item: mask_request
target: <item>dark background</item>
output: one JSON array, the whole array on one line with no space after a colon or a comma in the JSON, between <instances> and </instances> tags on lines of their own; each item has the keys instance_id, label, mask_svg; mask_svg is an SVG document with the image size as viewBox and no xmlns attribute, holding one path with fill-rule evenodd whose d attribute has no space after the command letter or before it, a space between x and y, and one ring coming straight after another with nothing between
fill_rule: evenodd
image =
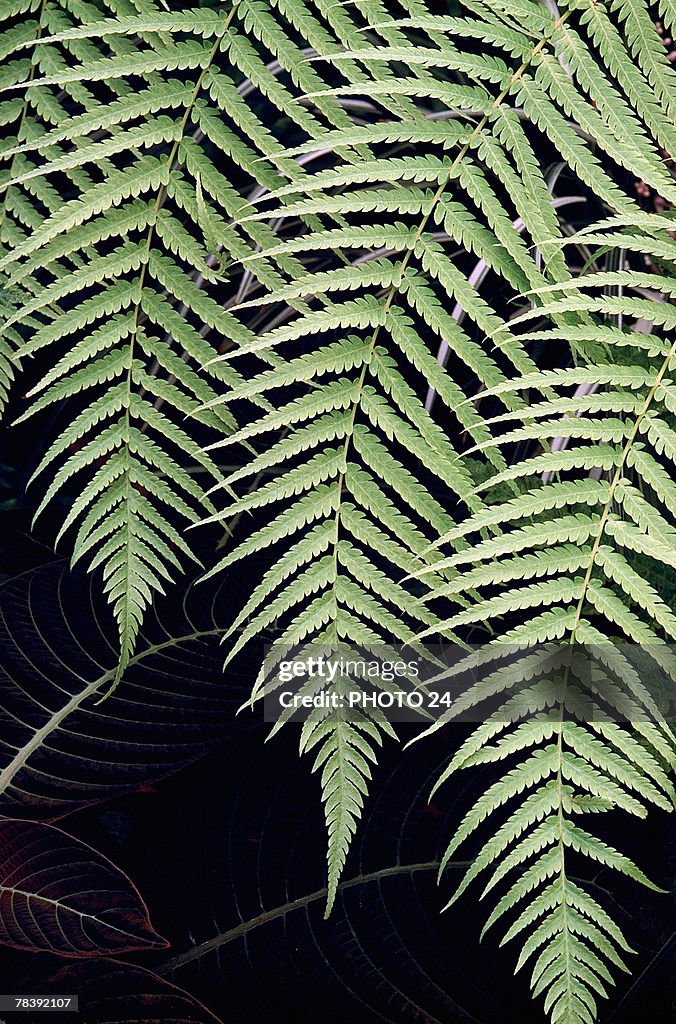
<instances>
[{"instance_id":1,"label":"dark background","mask_svg":"<svg viewBox=\"0 0 676 1024\"><path fill-rule=\"evenodd\" d=\"M206 755L171 776L57 818L57 826L102 853L127 874L145 900L155 929L171 943L168 951L122 955L113 977L99 981L96 963L12 950L2 952L0 992L86 992L79 1020L95 1024L102 1018L97 1000L103 994L139 987L133 964L149 969L204 1003L226 1024L260 1024L273 1020L310 1024L317 1022L535 1024L543 1019L541 1006L529 1000L527 972L511 977L518 950L498 949L499 931L478 940L487 912L478 902L478 886L446 913L439 913L460 874L452 868L437 888L434 868L407 869L438 860L462 813L490 781L489 769L457 775L428 803L430 787L465 734L463 727L451 728L403 751L393 742L386 742L333 915L323 921L325 837L318 782L297 754L298 727L292 725L266 745L267 727L252 714L233 715L252 681L259 652L252 650L223 676L218 642L210 641L182 668L186 694L198 679L213 689L224 703L204 727ZM41 538L27 538L28 511L21 499L0 514L3 567L8 578L0 590L0 615L5 626L0 656L4 670L3 707L22 671L14 644L28 648L37 664L54 648L68 664L75 620L82 628L76 644L109 664L115 633L104 604L97 608L97 588L85 574L71 574ZM632 978L620 979L609 1003L602 1005L601 1020L610 1024L669 1020L672 1005L669 981L671 900L602 869L592 880L594 896L614 914L638 954L630 959ZM597 825L659 883L668 887L676 856L673 829L666 815L652 813L647 822L633 822L624 815ZM218 591L191 591L196 618L202 606L223 619L242 604L242 573L226 580ZM129 669L124 698L146 681L143 665ZM114 726L100 757L115 764ZM157 610L160 618L176 614L176 593ZM21 810L21 816L55 821L38 806ZM120 752L119 783L126 779L125 756ZM138 1012L110 1019L147 1020ZM96 610L100 632L87 625ZM8 1020L28 1020L29 1014L12 1014ZM203 1020L190 1010L181 1020ZM186 963L172 962L193 950Z\"/></svg>"}]
</instances>

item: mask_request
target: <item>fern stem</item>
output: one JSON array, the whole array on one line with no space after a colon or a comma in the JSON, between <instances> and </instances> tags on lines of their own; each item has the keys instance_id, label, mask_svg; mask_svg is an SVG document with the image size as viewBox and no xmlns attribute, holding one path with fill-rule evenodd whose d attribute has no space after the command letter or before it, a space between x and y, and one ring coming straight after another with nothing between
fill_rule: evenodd
<instances>
[{"instance_id":1,"label":"fern stem","mask_svg":"<svg viewBox=\"0 0 676 1024\"><path fill-rule=\"evenodd\" d=\"M582 590L575 611L574 623L571 632L570 644L575 643L575 635L580 624L582 613L604 532L612 507L616 490L621 481L624 468L642 423L646 416L654 399L655 394L676 354L676 341L674 341L659 370L654 382L647 395L643 406L637 416L625 445L610 483L608 495L599 522L598 532L595 538L590 555L589 562L583 581Z\"/></svg>"},{"instance_id":2,"label":"fern stem","mask_svg":"<svg viewBox=\"0 0 676 1024\"><path fill-rule=\"evenodd\" d=\"M125 472L125 544L127 569L126 580L133 576L132 563L131 492L132 488L129 469L131 430L130 406L133 387L132 377L134 365L134 351L140 325L141 302L155 233L156 218L166 197L167 184L159 187L153 207L153 215L146 233L145 246L145 257L139 270L137 298L133 310L133 328L130 334L129 347L130 357L126 380L127 399L124 416ZM235 0L213 45L208 58L201 70L180 122L176 138L167 157L167 178L176 169L178 153L192 112L202 89L204 80L218 53L232 21L238 5ZM128 596L124 603L123 618L120 633L121 639L120 656L114 679L110 688L97 703L106 699L117 687L129 662L131 654L133 633Z\"/></svg>"},{"instance_id":3,"label":"fern stem","mask_svg":"<svg viewBox=\"0 0 676 1024\"><path fill-rule=\"evenodd\" d=\"M378 324L373 331L357 383L356 394L350 413L349 424L342 450L342 462L337 482L338 496L336 504L332 559L332 593L334 613L330 629L334 643L338 644L338 628L339 602L338 595L340 526L341 522L342 500L347 469L347 461L353 437L357 414L360 409L364 386L372 359L377 357L375 350L382 326ZM444 178L438 187L427 210L420 220L413 237L412 243L406 250L399 267L398 282L402 280L416 248L446 190L453 179L457 168L465 157L475 139L487 124L490 116L487 112L481 119L458 152ZM529 57L512 76L509 82L492 104L491 110L497 110L509 94L514 84L522 75L546 43L544 36L533 48ZM329 877L325 917L329 916L337 890L341 864L332 864L329 859ZM395 282L389 289L382 306L386 314L398 297L400 285ZM336 709L334 718L337 745L342 746L341 709ZM568 18L567 11L557 22L557 26ZM336 848L330 843L330 852L340 852L340 848Z\"/></svg>"},{"instance_id":4,"label":"fern stem","mask_svg":"<svg viewBox=\"0 0 676 1024\"><path fill-rule=\"evenodd\" d=\"M486 113L482 117L459 150L450 166L447 174L437 188L427 209L421 218L414 235L414 240L403 255L399 272L399 280L402 281L415 250L457 170L469 151L475 138L479 136L488 123L490 114ZM338 548L341 507L347 459L353 436L356 417L368 371L382 327L378 323L373 331L369 346L368 355L363 364L357 384L357 395L353 403L350 421L350 428L347 432L343 448L343 467L338 478L338 501L336 511L336 532L334 542L334 581L333 590L337 617L338 607L336 588L338 572ZM491 104L491 112L500 108L514 86L549 41L544 35L535 45L528 57L512 75L508 83ZM389 289L382 307L387 312L395 302L399 292L399 288L395 282ZM571 12L567 11L555 20L553 30L560 28L568 19Z\"/></svg>"},{"instance_id":5,"label":"fern stem","mask_svg":"<svg viewBox=\"0 0 676 1024\"><path fill-rule=\"evenodd\" d=\"M570 936L567 911L568 902L567 897L567 880L565 864L566 855L564 837L563 767L563 750L565 695L569 668L567 664L560 709L557 748L557 774L556 778L558 802L557 817L558 818L560 867L559 879L561 890L562 934L563 932L565 953L566 996L569 1007L572 999L572 979L570 945Z\"/></svg>"},{"instance_id":6,"label":"fern stem","mask_svg":"<svg viewBox=\"0 0 676 1024\"><path fill-rule=\"evenodd\" d=\"M665 358L638 414L622 452L610 484L608 496L603 508L598 529L590 555L568 642L569 647L573 645L581 620L582 614L604 532L613 504L615 492L622 478L623 470L641 425L650 408L656 393L672 360L676 354L676 340ZM557 748L557 773L556 778L558 801L559 851L561 863L560 871L562 930L566 968L566 999L571 1013L573 999L570 942L570 932L568 916L567 879L565 865L563 778L563 748L565 732L565 699L570 668L567 663L564 677L559 716Z\"/></svg>"}]
</instances>

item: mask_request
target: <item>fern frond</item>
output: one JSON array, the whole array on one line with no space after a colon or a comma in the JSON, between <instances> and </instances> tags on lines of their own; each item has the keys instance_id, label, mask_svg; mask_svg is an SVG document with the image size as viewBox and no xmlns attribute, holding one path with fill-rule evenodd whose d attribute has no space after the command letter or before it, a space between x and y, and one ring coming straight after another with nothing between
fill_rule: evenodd
<instances>
[{"instance_id":1,"label":"fern frond","mask_svg":"<svg viewBox=\"0 0 676 1024\"><path fill-rule=\"evenodd\" d=\"M553 397L494 417L495 446L541 441L542 454L532 451L485 483L520 480L525 489L516 497L492 504L446 534L439 543L469 540L469 546L444 558L438 565L459 568L459 576L438 588L437 597L467 598L468 606L440 624L454 631L469 623L484 622L495 631L486 651L484 676L450 710L447 718L490 697L503 705L475 732L443 774L443 783L460 768L519 754L522 760L484 794L466 816L445 855L444 862L509 798L519 803L474 862L453 899L492 866L483 894L516 876L489 916L487 929L508 913L521 915L506 932L503 943L530 929L516 967L532 963L531 985L554 1020L579 1023L596 1019L596 995L604 995L611 968L627 969L621 953L629 948L616 925L583 887L571 884L566 864L571 853L578 853L655 888L636 864L577 824L576 815L613 807L642 818L651 804L669 811L675 796L662 759L673 760L673 739L653 685L662 673L672 688L675 668L666 645L673 639L676 620L659 583L676 564L676 533L669 501L676 449L672 444L671 375L675 364L676 344L668 335L646 351L627 327L636 312L626 288L645 286L641 271L591 275L539 291L559 293L537 311L553 320L573 308L567 297L572 293L580 300L592 289L620 284L625 327L609 330L601 319L583 329L593 351L609 353L608 361L526 375L490 390L495 396L546 388ZM570 652L557 675L550 660L538 669L529 618L545 608L560 618L556 651ZM495 668L501 651L516 650L520 656L512 670ZM629 645L641 645L641 671L634 669ZM524 707L503 695L518 682ZM667 276L653 283L670 296L674 281ZM509 325L514 332L534 316L528 311ZM564 439L571 446L550 452L547 441ZM658 318L671 327L669 306L662 306ZM592 705L575 707L586 686ZM514 420L528 423L527 427L508 429ZM540 699L532 688L540 673ZM599 709L610 702L610 720ZM424 602L434 609L434 592Z\"/></svg>"},{"instance_id":2,"label":"fern frond","mask_svg":"<svg viewBox=\"0 0 676 1024\"><path fill-rule=\"evenodd\" d=\"M119 626L122 674L147 606L192 552L181 531L186 522L249 523L243 540L207 572L222 572L249 555L273 557L229 631L229 660L261 633L273 642L272 662L286 648L393 646L436 634L465 643L486 626L489 644L472 659L482 678L455 703L457 714L493 700L487 720L463 745L444 775L479 764L507 766L462 823L447 858L494 814L507 813L460 888L482 875L486 891L502 890L487 927L512 911L506 939L527 935L518 966L531 965L533 988L557 1024L589 1022L629 947L607 912L565 873L570 851L647 883L638 866L579 826L577 817L618 807L639 817L673 799L667 772L673 741L658 713L644 721L635 709L661 710L619 644L646 645L656 669L673 678L668 645L676 629L664 584L675 561L674 243L672 229L675 79L646 0L561 0L557 7L528 0L466 0L462 16L433 17L415 0L405 0L399 22L379 0L343 6L326 0L239 0L225 9L167 9L151 0L91 5L56 0L15 0L3 12L0 124L11 127L1 151L0 403L4 402L19 357L30 374L27 418L47 412L56 429L34 473L45 489L38 511L65 505L58 536L73 532L73 557L99 569ZM301 751L315 753L329 830L329 909L365 800L377 746L393 729L381 715L349 715L313 711L301 734ZM564 675L538 687L539 644L603 650L586 681L594 707L604 702L624 712L619 722L586 720L583 682ZM507 677L499 662L505 647L522 647L515 693L493 714ZM560 210L575 202L587 226L573 238ZM656 192L658 214L641 210L634 183ZM270 693L264 665L250 699ZM657 5L669 25L673 4Z\"/></svg>"},{"instance_id":3,"label":"fern frond","mask_svg":"<svg viewBox=\"0 0 676 1024\"><path fill-rule=\"evenodd\" d=\"M36 193L47 215L20 214L32 230L13 232L0 263L15 297L3 314L5 336L11 341L35 324L18 347L22 358L53 349L53 368L32 390L34 404L22 418L75 401L75 415L47 450L35 475L53 474L37 514L59 495L66 498L80 485L60 532L78 526L73 559L94 556L92 564L101 566L120 631L120 676L132 652L143 610L178 561L162 537L189 554L173 516L196 520L198 507L215 513L204 487L183 459L219 483L223 477L212 457L203 452L204 428L223 438L235 425L228 408L216 400L221 387L236 388L241 378L228 364L212 361L219 347L252 341L252 333L207 292L222 282L220 262L239 259L274 240L266 225L233 226L232 217L253 211L216 166L207 148L214 144L231 155L234 171L270 185L278 180L271 160L283 147L262 125L221 67L234 59L305 129L319 129L319 121L293 102L241 33L252 30L296 76L296 85L314 89L323 83L262 5L242 3L225 12L165 12L149 3L107 19L93 9L80 24L62 15L60 4L47 0L41 25L30 22L6 38L7 51L19 54L29 41L37 39L33 66L18 56L16 74L7 85L24 83L24 110L38 110L45 126L27 128L8 144L5 197ZM250 275L267 288L292 287L277 268L294 275L300 267L287 257L258 260ZM347 128L349 120L334 100L319 104L333 127ZM66 174L73 182L74 196L63 203L48 183ZM12 351L2 341L0 384L9 383ZM44 104L58 90L69 99L67 110ZM287 161L291 178L299 168Z\"/></svg>"},{"instance_id":4,"label":"fern frond","mask_svg":"<svg viewBox=\"0 0 676 1024\"><path fill-rule=\"evenodd\" d=\"M307 304L222 357L252 367L246 383L220 399L230 406L263 394L273 407L226 440L264 445L248 469L237 469L225 482L233 487L264 470L267 479L229 507L229 516L274 505L263 525L240 548L242 556L294 537L294 551L311 559L316 529L325 542L334 528L334 576L309 592L308 563L294 558L288 575L266 575L247 606L254 618L236 620L247 640L267 617L266 602L282 613L275 635L279 643L330 636L331 640L398 635L418 608L432 609L436 590L471 607L424 623L432 631L553 604L533 620L532 639L564 635L584 591L586 570L600 534L597 510L610 496L607 482L550 483L548 490L515 498L513 522L503 502L486 513L462 454L475 448L503 484L526 486L537 472L573 473L590 468L595 441L600 465L612 471L623 461L616 450L632 430L621 417L640 411L646 374L623 394L578 396L557 393L562 378L538 373L527 346L524 319L508 325L476 285L489 272L511 289L530 292L533 319L548 318L555 330L576 332L576 355L597 344L595 313L637 315L668 329L672 315L662 302L590 294L572 284L554 202L523 120L548 137L575 175L617 214L631 220L641 211L616 180L618 168L629 168L669 196L674 188L642 122L663 104L646 81L636 104L619 81L592 79L583 19L567 8L558 16L524 0L517 13L498 2L469 4L474 20L413 17L399 24L369 11L365 16L384 43L375 45L354 32L355 12L316 5L344 47L343 53L317 30L314 8L305 15L319 44L311 75L330 67L345 83L324 90L301 74L318 117L336 98L347 102L366 93L389 113L373 128L336 127L274 153L284 174L293 160L322 148L330 165L267 189L255 211L241 210L237 218L243 230L279 222L290 237L265 243L244 264L253 271L289 256L308 266L288 284L270 285L240 306L242 316L291 303ZM530 580L510 597L491 598L484 608L447 575L490 582L479 565L485 558L505 580ZM545 455L507 469L504 445L549 437L587 442L548 461ZM402 579L422 557L428 565L415 573L430 596L396 616ZM471 113L436 125L416 110L422 96ZM465 551L472 533L449 531L459 508L470 510L469 529L499 528ZM468 23L499 51L477 56L458 34ZM354 822L331 832L330 862L341 863ZM545 401L520 415L524 396L510 382L529 379ZM434 399L462 433L459 446L428 412ZM247 22L260 41L274 29L258 6ZM449 253L452 245L480 260L478 278ZM446 559L435 549L438 536L454 537L458 550ZM479 390L502 406L489 415L475 408ZM490 437L505 416L518 422L497 445ZM273 356L289 360L255 372L255 359ZM606 276L604 288L645 282ZM425 42L412 45L408 30L422 29ZM374 564L365 545L372 545L387 565ZM563 585L560 577L567 566L580 575ZM559 59L568 60L576 85L563 74ZM540 554L544 544L552 545L552 564ZM386 573L369 599L377 571ZM220 565L229 566L239 556L235 550Z\"/></svg>"}]
</instances>

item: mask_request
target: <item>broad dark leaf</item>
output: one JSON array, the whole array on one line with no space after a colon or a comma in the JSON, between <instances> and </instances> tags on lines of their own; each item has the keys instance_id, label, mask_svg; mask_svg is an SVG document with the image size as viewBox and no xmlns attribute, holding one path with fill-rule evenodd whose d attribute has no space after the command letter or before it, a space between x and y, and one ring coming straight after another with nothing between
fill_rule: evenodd
<instances>
[{"instance_id":1,"label":"broad dark leaf","mask_svg":"<svg viewBox=\"0 0 676 1024\"><path fill-rule=\"evenodd\" d=\"M490 994L476 993L466 973L467 960L454 941L457 923L439 913L451 884L446 879L440 892L436 885L436 868L451 811L429 808L427 802L434 775L449 747L442 737L403 751L395 746L383 752L361 826L354 843L330 920L323 920L326 897L322 822L315 780L308 780L294 754L296 738L291 727L287 738L280 735L260 749L224 749L184 774L186 803L194 791L204 792L200 802L186 810L188 829L164 866L165 876L186 880L172 905L151 885L147 892L172 940L171 952L158 972L194 992L231 1024L246 1024L278 1016L303 1024L321 1019L329 1024L421 1024L499 1024L500 1005ZM500 986L509 975L498 962L491 965L493 984ZM171 919L189 921L189 934L176 934ZM168 785L172 791L181 785L178 777ZM218 786L207 784L212 776L220 779Z\"/></svg>"},{"instance_id":2,"label":"broad dark leaf","mask_svg":"<svg viewBox=\"0 0 676 1024\"><path fill-rule=\"evenodd\" d=\"M166 943L152 928L145 905L135 887L123 873L105 858L80 841L49 825L15 820L2 820L0 824L0 942L21 949L35 951L50 951L63 956L95 956L139 949L148 950L165 947Z\"/></svg>"},{"instance_id":3,"label":"broad dark leaf","mask_svg":"<svg viewBox=\"0 0 676 1024\"><path fill-rule=\"evenodd\" d=\"M143 968L109 959L69 964L32 985L36 995L79 995L79 1015L63 1015L63 1020L76 1020L84 1024L220 1024L219 1020L196 999L176 986ZM62 1014L51 1014L49 1020L62 1019Z\"/></svg>"},{"instance_id":4,"label":"broad dark leaf","mask_svg":"<svg viewBox=\"0 0 676 1024\"><path fill-rule=\"evenodd\" d=\"M457 779L428 803L431 787L466 733L458 725L403 750L395 744L383 751L330 920L323 919L326 896L322 822L316 779L308 778L295 755L295 727L261 747L243 740L223 748L162 786L155 798L152 825L154 840L166 852L161 873L149 868L138 880L172 946L158 972L195 993L230 1024L250 1024L278 1019L299 1024L344 1024L349 1021L373 1024L543 1024L541 1008L529 1000L526 971L514 977L509 948L485 957L477 940L485 905L465 900L440 913L467 865L460 853L438 887L435 867L458 820L500 770L490 765L477 768L475 778ZM671 930L670 911L661 896L645 891L638 901L629 882L623 889L622 927L632 936L637 975L648 969ZM654 1021L668 1017L667 967L651 976L646 994ZM654 872L664 870L667 822L656 820L648 833ZM599 902L608 905L607 872L584 878ZM626 977L612 992L618 1002L629 996L632 980ZM180 839L172 838L172 819L178 813L185 825ZM139 796L123 802L129 813L147 806ZM621 1024L633 1022L634 1002Z\"/></svg>"},{"instance_id":5,"label":"broad dark leaf","mask_svg":"<svg viewBox=\"0 0 676 1024\"><path fill-rule=\"evenodd\" d=\"M228 581L228 599L208 585L190 586L182 595L176 588L148 619L130 667L114 694L99 703L112 684L117 656L110 614L97 596L98 582L80 572L71 573L61 565L51 563L8 582L0 590L0 808L13 817L57 817L89 804L148 784L201 757L242 724L234 725L235 712L247 694L246 682L222 671L223 655L219 645L220 624L233 605L233 581Z\"/></svg>"}]
</instances>

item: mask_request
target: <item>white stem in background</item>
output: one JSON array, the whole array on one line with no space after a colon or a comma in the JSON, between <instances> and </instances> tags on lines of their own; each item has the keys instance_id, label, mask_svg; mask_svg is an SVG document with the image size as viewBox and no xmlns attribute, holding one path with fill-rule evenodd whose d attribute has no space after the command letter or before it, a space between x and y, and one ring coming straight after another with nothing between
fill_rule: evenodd
<instances>
[{"instance_id":1,"label":"white stem in background","mask_svg":"<svg viewBox=\"0 0 676 1024\"><path fill-rule=\"evenodd\" d=\"M475 289L481 286L490 269L482 258L477 263L468 278L468 283ZM577 202L585 201L582 196L566 196L552 199L552 204L556 209ZM441 343L437 355L437 361L442 367L446 365L449 353L449 343L444 339ZM460 325L465 316L465 312L460 303L456 302L451 314L452 318ZM428 390L424 406L429 413L432 409L436 395L435 391L431 386ZM513 221L513 226L520 235L526 227L520 217Z\"/></svg>"}]
</instances>

